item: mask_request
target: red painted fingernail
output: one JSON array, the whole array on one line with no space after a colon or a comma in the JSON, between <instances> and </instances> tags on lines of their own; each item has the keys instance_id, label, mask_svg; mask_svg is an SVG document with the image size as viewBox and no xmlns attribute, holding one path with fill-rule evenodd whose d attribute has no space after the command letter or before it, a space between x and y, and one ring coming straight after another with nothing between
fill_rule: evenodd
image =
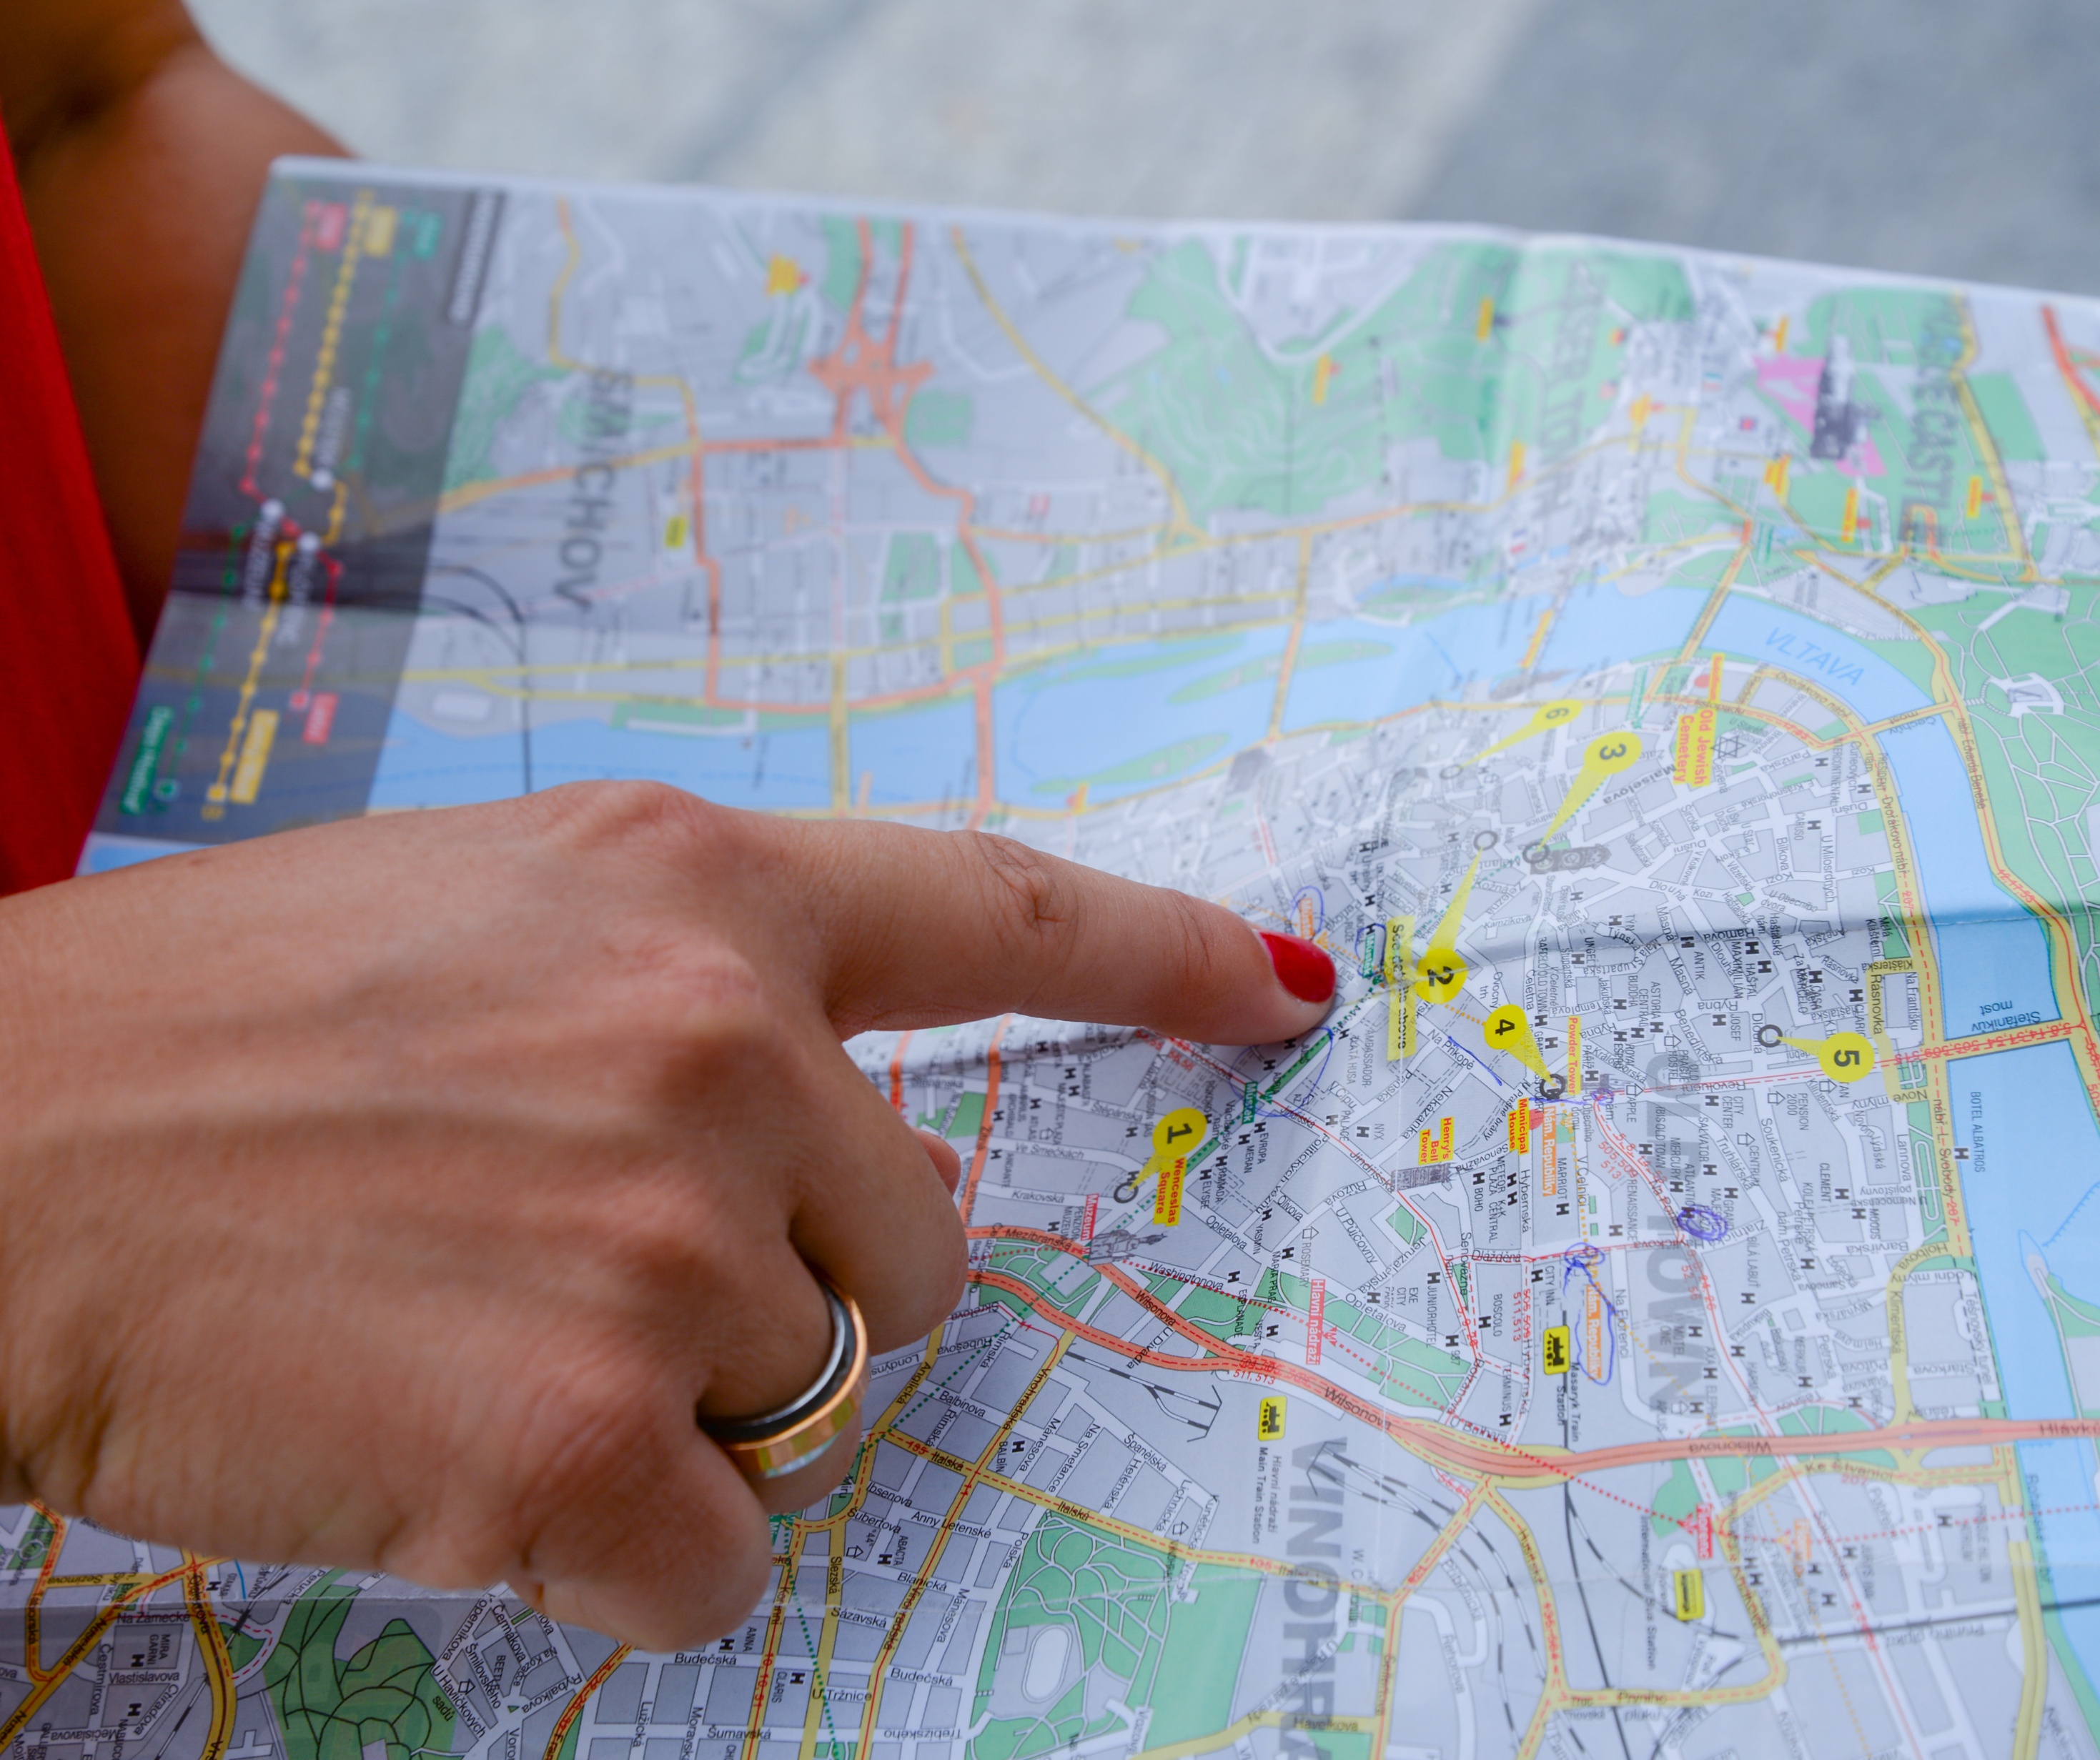
<instances>
[{"instance_id":1,"label":"red painted fingernail","mask_svg":"<svg viewBox=\"0 0 2100 1760\"><path fill-rule=\"evenodd\" d=\"M1296 936L1263 931L1260 936L1266 945L1279 981L1291 995L1308 1003L1325 1003L1333 997L1336 985L1335 967L1330 956L1312 942Z\"/></svg>"}]
</instances>

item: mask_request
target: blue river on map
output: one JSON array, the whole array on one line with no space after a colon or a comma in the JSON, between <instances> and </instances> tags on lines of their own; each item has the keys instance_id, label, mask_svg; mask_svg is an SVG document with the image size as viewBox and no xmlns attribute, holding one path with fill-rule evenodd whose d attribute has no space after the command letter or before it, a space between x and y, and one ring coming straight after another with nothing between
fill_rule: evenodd
<instances>
[{"instance_id":1,"label":"blue river on map","mask_svg":"<svg viewBox=\"0 0 2100 1760\"><path fill-rule=\"evenodd\" d=\"M1266 737L1287 632L1280 628L1082 650L1010 675L995 688L993 715L1000 794L1017 804L1057 807L1083 782L1099 805L1209 769ZM1282 719L1283 731L1374 722L1518 670L1536 632L1540 601L1507 600L1397 621L1363 615L1312 623L1304 631ZM807 728L684 734L585 719L557 722L534 732L532 781L538 788L582 778L656 777L730 805L773 809L822 807L832 800L828 728L814 715ZM847 794L879 807L923 807L973 797L977 789L974 703L961 694L925 705L854 715L849 723ZM1920 689L1870 649L1802 614L1738 595L1723 605L1705 645L1810 676L1870 720L1925 705ZM1673 656L1708 601L1705 589L1671 586L1630 596L1607 583L1575 587L1555 614L1538 663L1543 672L1571 679L1621 660ZM516 736L443 730L396 712L370 799L375 807L456 804L504 798L522 789L524 769Z\"/></svg>"},{"instance_id":2,"label":"blue river on map","mask_svg":"<svg viewBox=\"0 0 2100 1760\"><path fill-rule=\"evenodd\" d=\"M821 717L808 728L702 736L617 728L594 719L574 719L534 728L532 737L532 781L536 790L580 780L652 778L724 804L768 809L828 806L831 799L828 731ZM396 709L393 715L368 801L371 808L450 806L512 798L524 790L523 741L517 732L463 737L437 730Z\"/></svg>"},{"instance_id":3,"label":"blue river on map","mask_svg":"<svg viewBox=\"0 0 2100 1760\"><path fill-rule=\"evenodd\" d=\"M1001 795L1014 803L1056 806L1085 781L1092 803L1104 803L1200 770L1262 740L1268 729L1276 675L1288 633L1280 627L1255 633L1086 649L1011 675L994 689L994 719ZM1325 625L1317 640L1330 640Z\"/></svg>"},{"instance_id":4,"label":"blue river on map","mask_svg":"<svg viewBox=\"0 0 2100 1760\"><path fill-rule=\"evenodd\" d=\"M1947 1069L1956 1141L1969 1155L1962 1177L1971 1238L2008 1416L2019 1420L2079 1416L2054 1323L2028 1265L2038 1258L2065 1290L2087 1300L2100 1300L2100 1136L2070 1046L2060 1042L1990 1053L1950 1063ZM2032 1508L2036 1524L2050 1574L2044 1599L2062 1604L2100 1597L2100 1509L2096 1509L2096 1454L2089 1441L2067 1440L2016 1445ZM2062 1608L2058 1616L2089 1673L2100 1653L2100 1607Z\"/></svg>"},{"instance_id":5,"label":"blue river on map","mask_svg":"<svg viewBox=\"0 0 2100 1760\"><path fill-rule=\"evenodd\" d=\"M2040 923L1992 878L1966 774L1951 733L1935 719L1886 733L1879 739L1895 777L1922 887L1943 983L1944 1032L1951 1039L2057 1019L2060 1013L2054 988L2047 940Z\"/></svg>"},{"instance_id":6,"label":"blue river on map","mask_svg":"<svg viewBox=\"0 0 2100 1760\"><path fill-rule=\"evenodd\" d=\"M853 781L850 794L858 800L861 777L869 778L869 804L880 807L972 800L977 788L974 701L966 695L893 711L855 714L849 722L849 765Z\"/></svg>"}]
</instances>

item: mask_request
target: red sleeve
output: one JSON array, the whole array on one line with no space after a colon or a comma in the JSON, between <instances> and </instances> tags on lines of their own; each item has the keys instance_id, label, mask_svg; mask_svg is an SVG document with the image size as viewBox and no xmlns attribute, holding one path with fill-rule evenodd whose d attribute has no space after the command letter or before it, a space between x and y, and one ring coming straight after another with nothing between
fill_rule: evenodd
<instances>
[{"instance_id":1,"label":"red sleeve","mask_svg":"<svg viewBox=\"0 0 2100 1760\"><path fill-rule=\"evenodd\" d=\"M0 893L64 879L72 874L123 734L140 659L108 538L7 142L0 134Z\"/></svg>"}]
</instances>

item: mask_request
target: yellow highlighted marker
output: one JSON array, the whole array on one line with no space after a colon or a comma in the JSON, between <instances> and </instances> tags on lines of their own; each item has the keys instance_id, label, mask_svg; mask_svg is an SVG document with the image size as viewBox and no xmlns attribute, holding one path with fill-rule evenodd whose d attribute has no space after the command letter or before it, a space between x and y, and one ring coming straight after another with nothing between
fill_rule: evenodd
<instances>
[{"instance_id":1,"label":"yellow highlighted marker","mask_svg":"<svg viewBox=\"0 0 2100 1760\"><path fill-rule=\"evenodd\" d=\"M1425 1128L1418 1130L1418 1164L1432 1165L1452 1160L1455 1151L1455 1118L1448 1115L1440 1119L1435 1132Z\"/></svg>"},{"instance_id":2,"label":"yellow highlighted marker","mask_svg":"<svg viewBox=\"0 0 2100 1760\"><path fill-rule=\"evenodd\" d=\"M1396 990L1389 993L1387 1054L1388 1062L1403 1061L1414 1056L1415 1033L1415 997L1406 990Z\"/></svg>"},{"instance_id":3,"label":"yellow highlighted marker","mask_svg":"<svg viewBox=\"0 0 2100 1760\"><path fill-rule=\"evenodd\" d=\"M1470 972L1469 964L1450 947L1432 945L1424 953L1413 989L1423 1000L1436 1004L1449 1004L1463 988Z\"/></svg>"},{"instance_id":4,"label":"yellow highlighted marker","mask_svg":"<svg viewBox=\"0 0 2100 1760\"><path fill-rule=\"evenodd\" d=\"M1571 1366L1570 1328L1565 1326L1547 1327L1542 1334L1542 1368L1544 1374L1550 1375L1565 1375Z\"/></svg>"},{"instance_id":5,"label":"yellow highlighted marker","mask_svg":"<svg viewBox=\"0 0 2100 1760\"><path fill-rule=\"evenodd\" d=\"M1491 336L1495 313L1495 302L1492 297L1483 297L1480 301L1476 319L1476 341L1485 342Z\"/></svg>"},{"instance_id":6,"label":"yellow highlighted marker","mask_svg":"<svg viewBox=\"0 0 2100 1760\"><path fill-rule=\"evenodd\" d=\"M1703 1619L1705 1612L1702 1574L1696 1569L1685 1569L1674 1572L1673 1609L1678 1621L1692 1622Z\"/></svg>"},{"instance_id":7,"label":"yellow highlighted marker","mask_svg":"<svg viewBox=\"0 0 2100 1760\"><path fill-rule=\"evenodd\" d=\"M673 515L667 521L664 534L664 545L667 549L675 551L682 548L686 540L690 528L688 519L684 513Z\"/></svg>"},{"instance_id":8,"label":"yellow highlighted marker","mask_svg":"<svg viewBox=\"0 0 2100 1760\"><path fill-rule=\"evenodd\" d=\"M1157 1123L1152 1137L1156 1157L1189 1154L1198 1146L1207 1129L1207 1117L1200 1109L1185 1107L1169 1112Z\"/></svg>"},{"instance_id":9,"label":"yellow highlighted marker","mask_svg":"<svg viewBox=\"0 0 2100 1760\"><path fill-rule=\"evenodd\" d=\"M1410 916L1392 919L1388 922L1383 977L1388 991L1388 1062L1401 1061L1413 1056L1414 1050L1414 998L1409 990L1413 972L1412 947L1414 919Z\"/></svg>"},{"instance_id":10,"label":"yellow highlighted marker","mask_svg":"<svg viewBox=\"0 0 2100 1760\"><path fill-rule=\"evenodd\" d=\"M1512 494L1521 482L1524 472L1527 450L1525 443L1521 439L1511 441L1509 454L1507 488Z\"/></svg>"},{"instance_id":11,"label":"yellow highlighted marker","mask_svg":"<svg viewBox=\"0 0 2100 1760\"><path fill-rule=\"evenodd\" d=\"M1842 509L1839 542L1849 545L1855 542L1859 532L1860 496L1858 486L1855 484L1848 487Z\"/></svg>"},{"instance_id":12,"label":"yellow highlighted marker","mask_svg":"<svg viewBox=\"0 0 2100 1760\"><path fill-rule=\"evenodd\" d=\"M1636 398L1630 407L1629 416L1632 438L1638 439L1654 408L1652 400L1648 394L1643 393Z\"/></svg>"},{"instance_id":13,"label":"yellow highlighted marker","mask_svg":"<svg viewBox=\"0 0 2100 1760\"><path fill-rule=\"evenodd\" d=\"M1870 1040L1858 1033L1842 1031L1824 1040L1810 1040L1773 1033L1770 1044L1782 1043L1815 1057L1824 1074L1832 1080L1846 1083L1859 1081L1870 1073L1875 1067L1875 1053Z\"/></svg>"},{"instance_id":14,"label":"yellow highlighted marker","mask_svg":"<svg viewBox=\"0 0 2100 1760\"><path fill-rule=\"evenodd\" d=\"M1785 350L1791 318L1788 315L1782 315L1776 328L1773 337L1774 354L1783 354Z\"/></svg>"},{"instance_id":15,"label":"yellow highlighted marker","mask_svg":"<svg viewBox=\"0 0 2100 1760\"><path fill-rule=\"evenodd\" d=\"M1966 504L1966 517L1973 521L1979 516L1983 503L1983 482L1980 476L1972 475L1968 480Z\"/></svg>"},{"instance_id":16,"label":"yellow highlighted marker","mask_svg":"<svg viewBox=\"0 0 2100 1760\"><path fill-rule=\"evenodd\" d=\"M1544 1080L1550 1074L1538 1046L1529 1021L1520 1005L1504 1004L1492 1010L1487 1016L1483 1033L1488 1048L1511 1055L1525 1067Z\"/></svg>"},{"instance_id":17,"label":"yellow highlighted marker","mask_svg":"<svg viewBox=\"0 0 2100 1760\"><path fill-rule=\"evenodd\" d=\"M1674 769L1679 781L1696 789L1708 786L1711 782L1723 669L1723 659L1718 653L1710 659L1707 675L1707 707L1681 714L1677 726L1677 742Z\"/></svg>"},{"instance_id":18,"label":"yellow highlighted marker","mask_svg":"<svg viewBox=\"0 0 2100 1760\"><path fill-rule=\"evenodd\" d=\"M1477 763L1531 737L1573 721L1583 705L1573 700L1555 700L1538 706L1529 720L1518 729L1474 757L1464 761L1467 764ZM1534 636L1533 653L1528 654L1524 665L1530 666L1544 632L1546 619L1542 618L1541 628Z\"/></svg>"},{"instance_id":19,"label":"yellow highlighted marker","mask_svg":"<svg viewBox=\"0 0 2100 1760\"><path fill-rule=\"evenodd\" d=\"M1156 1225L1171 1227L1179 1224L1187 1159L1186 1155L1178 1155L1154 1162L1158 1173L1153 1219Z\"/></svg>"},{"instance_id":20,"label":"yellow highlighted marker","mask_svg":"<svg viewBox=\"0 0 2100 1760\"><path fill-rule=\"evenodd\" d=\"M1768 461L1763 473L1763 482L1772 490L1776 498L1783 502L1788 495L1790 469L1790 455L1783 454Z\"/></svg>"},{"instance_id":21,"label":"yellow highlighted marker","mask_svg":"<svg viewBox=\"0 0 2100 1760\"><path fill-rule=\"evenodd\" d=\"M1429 945L1415 969L1413 992L1424 1000L1438 1004L1449 1003L1463 988L1470 968L1458 953L1454 944L1482 856L1477 852L1431 938Z\"/></svg>"},{"instance_id":22,"label":"yellow highlighted marker","mask_svg":"<svg viewBox=\"0 0 2100 1760\"><path fill-rule=\"evenodd\" d=\"M1260 1401L1258 1410L1257 1437L1259 1441L1271 1441L1280 1440L1285 1435L1287 1402L1286 1396L1273 1395L1264 1397Z\"/></svg>"},{"instance_id":23,"label":"yellow highlighted marker","mask_svg":"<svg viewBox=\"0 0 2100 1760\"><path fill-rule=\"evenodd\" d=\"M1624 771L1639 760L1643 750L1639 735L1626 732L1602 734L1590 741L1585 752L1583 763L1555 815L1538 841L1548 843L1560 829L1611 777Z\"/></svg>"},{"instance_id":24,"label":"yellow highlighted marker","mask_svg":"<svg viewBox=\"0 0 2100 1760\"><path fill-rule=\"evenodd\" d=\"M1521 1100L1507 1114L1506 1124L1507 1148L1512 1153L1529 1155L1531 1133L1532 1115L1529 1102Z\"/></svg>"},{"instance_id":25,"label":"yellow highlighted marker","mask_svg":"<svg viewBox=\"0 0 2100 1760\"><path fill-rule=\"evenodd\" d=\"M368 256L382 259L391 254L397 235L399 210L393 206L374 206L368 212L364 229L364 253Z\"/></svg>"},{"instance_id":26,"label":"yellow highlighted marker","mask_svg":"<svg viewBox=\"0 0 2100 1760\"><path fill-rule=\"evenodd\" d=\"M1332 380L1338 368L1331 355L1323 353L1316 359L1312 389L1312 401L1315 406L1323 405L1326 402Z\"/></svg>"},{"instance_id":27,"label":"yellow highlighted marker","mask_svg":"<svg viewBox=\"0 0 2100 1760\"><path fill-rule=\"evenodd\" d=\"M231 799L236 804L251 804L256 802L280 719L277 711L260 708L252 712L232 783Z\"/></svg>"},{"instance_id":28,"label":"yellow highlighted marker","mask_svg":"<svg viewBox=\"0 0 2100 1760\"><path fill-rule=\"evenodd\" d=\"M1566 1093L1568 1098L1580 1098L1583 1089L1581 1016L1568 1016L1567 1034L1568 1057L1566 1078Z\"/></svg>"},{"instance_id":29,"label":"yellow highlighted marker","mask_svg":"<svg viewBox=\"0 0 2100 1760\"><path fill-rule=\"evenodd\" d=\"M1171 1227L1178 1224L1188 1159L1207 1132L1207 1118L1201 1110L1187 1107L1168 1112L1156 1124L1153 1135L1154 1154L1142 1173L1158 1176L1154 1214L1154 1223Z\"/></svg>"},{"instance_id":30,"label":"yellow highlighted marker","mask_svg":"<svg viewBox=\"0 0 2100 1760\"><path fill-rule=\"evenodd\" d=\"M769 259L765 292L770 296L789 295L799 291L806 280L800 266L792 258L783 254L774 254Z\"/></svg>"}]
</instances>

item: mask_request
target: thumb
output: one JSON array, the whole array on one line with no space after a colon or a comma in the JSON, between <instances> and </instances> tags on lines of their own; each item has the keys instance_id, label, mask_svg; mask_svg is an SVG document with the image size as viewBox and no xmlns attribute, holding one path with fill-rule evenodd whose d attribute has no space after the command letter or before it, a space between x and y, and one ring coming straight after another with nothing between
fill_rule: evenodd
<instances>
[{"instance_id":1,"label":"thumb","mask_svg":"<svg viewBox=\"0 0 2100 1760\"><path fill-rule=\"evenodd\" d=\"M801 860L817 932L812 978L840 1032L964 1020L1004 1011L1151 1027L1171 1036L1222 1044L1272 1043L1308 1032L1325 1017L1336 989L1334 962L1319 947L1294 936L1262 934L1224 909L1171 890L1128 881L1044 854L999 836L863 824L775 825L804 842Z\"/></svg>"}]
</instances>

